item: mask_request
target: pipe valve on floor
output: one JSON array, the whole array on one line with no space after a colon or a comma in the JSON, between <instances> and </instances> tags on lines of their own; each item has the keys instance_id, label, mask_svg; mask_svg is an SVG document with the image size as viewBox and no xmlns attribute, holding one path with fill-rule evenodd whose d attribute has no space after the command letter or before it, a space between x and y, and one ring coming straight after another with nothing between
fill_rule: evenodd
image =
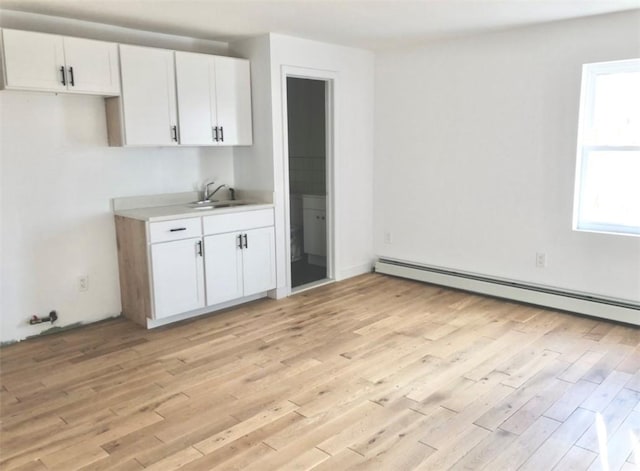
<instances>
[{"instance_id":1,"label":"pipe valve on floor","mask_svg":"<svg viewBox=\"0 0 640 471\"><path fill-rule=\"evenodd\" d=\"M55 310L54 310L50 312L48 317L45 317L41 318L36 315L33 315L29 322L31 325L38 324L46 322L50 322L53 324L58 318L58 316Z\"/></svg>"}]
</instances>

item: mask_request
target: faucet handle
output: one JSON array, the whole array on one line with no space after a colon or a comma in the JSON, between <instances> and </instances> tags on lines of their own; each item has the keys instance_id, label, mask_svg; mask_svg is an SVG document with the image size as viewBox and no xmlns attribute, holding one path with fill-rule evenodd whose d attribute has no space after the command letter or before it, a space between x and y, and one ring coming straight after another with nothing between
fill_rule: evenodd
<instances>
[{"instance_id":1,"label":"faucet handle","mask_svg":"<svg viewBox=\"0 0 640 471\"><path fill-rule=\"evenodd\" d=\"M202 193L203 191L203 200L207 200L209 199L211 195L209 193L209 187L215 183L215 181L211 179L204 181Z\"/></svg>"}]
</instances>

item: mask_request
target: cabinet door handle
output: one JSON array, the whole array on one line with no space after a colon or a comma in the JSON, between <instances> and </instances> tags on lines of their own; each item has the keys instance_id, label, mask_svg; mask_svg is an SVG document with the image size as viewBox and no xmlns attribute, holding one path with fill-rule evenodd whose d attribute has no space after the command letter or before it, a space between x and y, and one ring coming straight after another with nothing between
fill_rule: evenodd
<instances>
[{"instance_id":1,"label":"cabinet door handle","mask_svg":"<svg viewBox=\"0 0 640 471\"><path fill-rule=\"evenodd\" d=\"M217 125L216 127L212 127L212 140L216 142L218 141L218 130Z\"/></svg>"},{"instance_id":2,"label":"cabinet door handle","mask_svg":"<svg viewBox=\"0 0 640 471\"><path fill-rule=\"evenodd\" d=\"M171 127L171 131L172 139L174 142L178 142L177 126L175 125Z\"/></svg>"},{"instance_id":3,"label":"cabinet door handle","mask_svg":"<svg viewBox=\"0 0 640 471\"><path fill-rule=\"evenodd\" d=\"M223 126L220 126L220 141L224 142L224 137Z\"/></svg>"},{"instance_id":4,"label":"cabinet door handle","mask_svg":"<svg viewBox=\"0 0 640 471\"><path fill-rule=\"evenodd\" d=\"M62 77L61 81L62 85L66 86L67 85L66 76L66 72L64 66L62 66L61 65L60 70Z\"/></svg>"},{"instance_id":5,"label":"cabinet door handle","mask_svg":"<svg viewBox=\"0 0 640 471\"><path fill-rule=\"evenodd\" d=\"M197 248L197 254L202 257L203 255L203 247L201 239L199 242L198 240L196 244Z\"/></svg>"},{"instance_id":6,"label":"cabinet door handle","mask_svg":"<svg viewBox=\"0 0 640 471\"><path fill-rule=\"evenodd\" d=\"M243 235L244 239L244 248L248 249L248 238L247 234L245 234Z\"/></svg>"},{"instance_id":7,"label":"cabinet door handle","mask_svg":"<svg viewBox=\"0 0 640 471\"><path fill-rule=\"evenodd\" d=\"M75 86L74 75L73 67L71 65L69 68L69 74L70 78L69 82L71 86Z\"/></svg>"},{"instance_id":8,"label":"cabinet door handle","mask_svg":"<svg viewBox=\"0 0 640 471\"><path fill-rule=\"evenodd\" d=\"M242 234L240 234L237 236L238 240L238 248L241 249L243 248L242 238Z\"/></svg>"}]
</instances>

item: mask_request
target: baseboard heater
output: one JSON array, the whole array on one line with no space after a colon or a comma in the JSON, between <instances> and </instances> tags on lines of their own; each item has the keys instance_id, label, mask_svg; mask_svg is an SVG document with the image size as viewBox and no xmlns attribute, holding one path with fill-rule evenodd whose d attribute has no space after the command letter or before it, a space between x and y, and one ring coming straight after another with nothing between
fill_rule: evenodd
<instances>
[{"instance_id":1,"label":"baseboard heater","mask_svg":"<svg viewBox=\"0 0 640 471\"><path fill-rule=\"evenodd\" d=\"M633 325L640 326L640 304L609 298L594 296L576 292L567 291L488 277L469 273L453 271L440 268L381 258L376 262L375 267L376 272L489 295L517 301L616 321Z\"/></svg>"}]
</instances>

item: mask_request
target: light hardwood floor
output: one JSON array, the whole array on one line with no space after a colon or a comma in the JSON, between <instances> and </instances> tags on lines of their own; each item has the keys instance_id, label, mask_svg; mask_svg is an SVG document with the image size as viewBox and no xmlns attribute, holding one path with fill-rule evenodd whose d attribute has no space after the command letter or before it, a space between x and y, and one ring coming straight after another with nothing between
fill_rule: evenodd
<instances>
[{"instance_id":1,"label":"light hardwood floor","mask_svg":"<svg viewBox=\"0 0 640 471\"><path fill-rule=\"evenodd\" d=\"M529 469L605 469L600 458L606 457L608 469L635 469L640 459L640 329L380 275L371 274L316 289L281 301L267 300L148 332L121 318L2 348L1 407L2 424L0 470L57 470L172 470L290 470ZM598 422L606 434L606 454L599 448Z\"/></svg>"}]
</instances>

